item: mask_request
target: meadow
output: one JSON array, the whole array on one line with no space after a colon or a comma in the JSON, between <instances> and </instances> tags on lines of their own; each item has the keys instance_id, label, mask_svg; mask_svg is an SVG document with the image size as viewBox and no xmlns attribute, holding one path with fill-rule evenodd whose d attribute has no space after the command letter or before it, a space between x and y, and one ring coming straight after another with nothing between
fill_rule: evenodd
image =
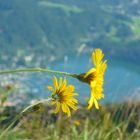
<instances>
[{"instance_id":1,"label":"meadow","mask_svg":"<svg viewBox=\"0 0 140 140\"><path fill-rule=\"evenodd\" d=\"M72 117L70 118L60 112L58 115L54 114L52 109L47 105L43 105L41 104L35 107L28 113L24 115L21 119L17 121L13 127L1 140L72 140L128 140L139 140L140 136L140 102L135 102L129 101L123 104L112 104L102 105L101 110L95 110L95 109L88 111L85 106L79 104L78 111L72 113ZM7 118L3 121L1 117L1 132L12 119L15 115L19 113L16 108L8 108L1 112L1 116L2 116Z\"/></svg>"},{"instance_id":2,"label":"meadow","mask_svg":"<svg viewBox=\"0 0 140 140\"><path fill-rule=\"evenodd\" d=\"M134 100L128 99L123 102L119 103L105 103L99 104L100 109L96 109L95 107L90 110L87 109L87 105L80 104L77 106L78 110L76 111L73 110L70 117L61 110L56 114L54 112L54 108L50 106L50 103L40 102L34 101L38 103L29 108L27 107L31 105L24 104L23 106L16 105L12 105L9 101L10 93L13 89L13 85L9 85L0 88L0 101L1 105L0 114L0 140L72 140L130 140L139 140L140 136L140 100ZM28 110L23 112L24 108ZM22 111L23 114L19 115Z\"/></svg>"}]
</instances>

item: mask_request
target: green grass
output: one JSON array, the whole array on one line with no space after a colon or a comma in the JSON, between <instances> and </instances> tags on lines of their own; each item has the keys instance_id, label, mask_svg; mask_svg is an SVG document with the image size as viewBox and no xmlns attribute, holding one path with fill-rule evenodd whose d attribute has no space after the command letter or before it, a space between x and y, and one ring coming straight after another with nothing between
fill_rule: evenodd
<instances>
[{"instance_id":1,"label":"green grass","mask_svg":"<svg viewBox=\"0 0 140 140\"><path fill-rule=\"evenodd\" d=\"M139 117L140 112L139 111L140 103L133 103L130 102L118 105L113 104L107 105L102 106L99 111L94 109L90 111L86 110L86 106L80 106L78 111L72 113L72 117L71 118L67 118L64 114L60 114L54 115L52 110L42 106L42 107L37 110L33 113L28 114L23 117L12 130L9 131L6 136L1 139L2 140L139 140L140 136L140 115ZM81 123L79 124L75 123L77 122Z\"/></svg>"}]
</instances>

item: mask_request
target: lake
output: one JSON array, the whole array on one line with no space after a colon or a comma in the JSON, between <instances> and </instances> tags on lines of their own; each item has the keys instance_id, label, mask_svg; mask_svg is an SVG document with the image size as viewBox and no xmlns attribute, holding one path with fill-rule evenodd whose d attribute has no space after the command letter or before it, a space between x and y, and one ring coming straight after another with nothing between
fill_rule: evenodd
<instances>
[{"instance_id":1,"label":"lake","mask_svg":"<svg viewBox=\"0 0 140 140\"><path fill-rule=\"evenodd\" d=\"M107 70L105 74L104 90L105 98L100 101L104 103L117 102L121 102L129 99L133 99L134 100L140 98L140 72L137 70L139 67L135 65L123 63L124 62L113 60L113 61L108 58L108 65ZM20 95L23 94L29 95L30 99L41 98L45 98L49 96L50 94L46 87L51 84L52 84L52 74L42 73L28 73L20 74L22 73L18 74L15 74L1 75L1 85L4 85L9 83L10 82L14 85L15 89L15 93ZM65 56L64 59L58 60L45 65L50 69L64 71L72 73L77 73L79 74L85 72L93 66L93 65L90 59L90 55L85 54L81 56L76 56L72 55L68 57L69 56ZM68 83L70 84L74 84L75 86L75 90L79 95L79 99L81 103L85 103L90 95L90 89L88 85L84 83L82 83L75 79L68 77ZM59 75L56 76L59 77Z\"/></svg>"}]
</instances>

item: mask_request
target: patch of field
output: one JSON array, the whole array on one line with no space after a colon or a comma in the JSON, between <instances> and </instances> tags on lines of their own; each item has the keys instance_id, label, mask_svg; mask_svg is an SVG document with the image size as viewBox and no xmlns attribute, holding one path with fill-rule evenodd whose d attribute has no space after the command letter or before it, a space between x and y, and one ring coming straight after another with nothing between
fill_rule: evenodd
<instances>
[{"instance_id":1,"label":"patch of field","mask_svg":"<svg viewBox=\"0 0 140 140\"><path fill-rule=\"evenodd\" d=\"M72 12L77 13L81 13L83 10L75 6L72 6L64 4L51 2L45 1L40 2L39 3L41 6L45 6L49 8L57 8L62 10L66 12L67 13Z\"/></svg>"}]
</instances>

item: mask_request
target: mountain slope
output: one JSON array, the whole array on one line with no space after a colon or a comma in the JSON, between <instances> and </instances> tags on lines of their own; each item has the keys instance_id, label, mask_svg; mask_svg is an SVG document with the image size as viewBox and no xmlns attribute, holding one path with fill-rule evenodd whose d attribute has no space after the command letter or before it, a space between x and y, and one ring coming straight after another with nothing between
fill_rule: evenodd
<instances>
[{"instance_id":1,"label":"mountain slope","mask_svg":"<svg viewBox=\"0 0 140 140\"><path fill-rule=\"evenodd\" d=\"M1 60L4 60L2 56L7 54L12 62L13 56L17 56L21 55L20 59L24 56L29 55L32 53L34 54L36 59L41 55L45 57L45 59L50 60L50 54L58 58L59 58L68 52L73 52L77 53L78 48L85 44L86 48L86 52L90 52L91 48L98 47L102 48L108 56L119 59L128 60L135 63L140 63L136 60L140 59L139 50L140 52L140 44L139 21L139 12L140 4L138 1L124 0L123 1L119 0L117 1L109 0L103 1L105 0L77 0L79 1L71 0L49 0L5 0L0 2L0 36Z\"/></svg>"}]
</instances>

